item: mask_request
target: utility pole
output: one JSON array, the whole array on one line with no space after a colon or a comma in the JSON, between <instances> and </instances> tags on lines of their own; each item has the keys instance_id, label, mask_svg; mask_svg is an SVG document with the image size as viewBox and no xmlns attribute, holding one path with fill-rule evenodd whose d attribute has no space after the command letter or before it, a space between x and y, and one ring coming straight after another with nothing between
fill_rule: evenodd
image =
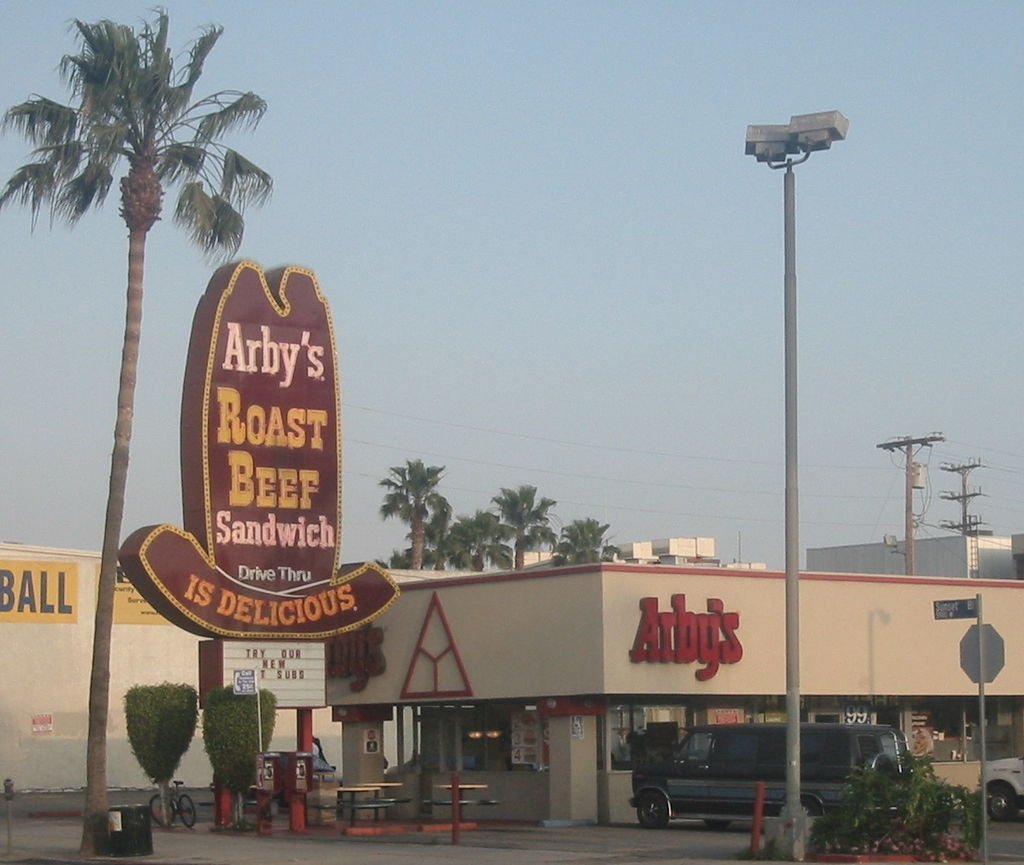
<instances>
[{"instance_id":1,"label":"utility pole","mask_svg":"<svg viewBox=\"0 0 1024 865\"><path fill-rule=\"evenodd\" d=\"M969 578L979 576L978 535L982 522L979 517L968 513L969 502L982 494L980 489L968 490L967 479L972 470L983 465L978 458L962 464L943 463L940 469L960 475L960 492L944 491L939 494L941 499L959 502L961 507L961 522L942 521L940 525L944 528L957 532L968 539L969 548L967 556L967 574Z\"/></svg>"},{"instance_id":2,"label":"utility pole","mask_svg":"<svg viewBox=\"0 0 1024 865\"><path fill-rule=\"evenodd\" d=\"M945 441L945 435L933 432L925 436L917 437L903 437L891 439L876 446L890 452L901 451L905 456L905 575L914 575L914 540L916 525L913 510L913 489L923 487L923 483L916 483L916 469L922 466L914 461L914 455L925 447L930 447L934 442Z\"/></svg>"},{"instance_id":3,"label":"utility pole","mask_svg":"<svg viewBox=\"0 0 1024 865\"><path fill-rule=\"evenodd\" d=\"M966 536L976 534L983 523L979 517L968 514L969 503L973 498L983 495L980 489L968 490L967 481L969 475L973 469L982 467L981 460L975 459L965 464L956 464L944 463L939 467L945 471L960 474L961 488L959 493L945 491L940 493L940 499L959 502L961 506L961 519L959 523L944 520L941 526Z\"/></svg>"}]
</instances>

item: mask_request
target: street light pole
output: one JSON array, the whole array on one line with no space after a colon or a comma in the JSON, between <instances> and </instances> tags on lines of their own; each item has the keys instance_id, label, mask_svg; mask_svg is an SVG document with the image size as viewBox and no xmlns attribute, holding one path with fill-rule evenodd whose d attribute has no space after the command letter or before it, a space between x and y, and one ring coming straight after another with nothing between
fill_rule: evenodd
<instances>
[{"instance_id":1,"label":"street light pole","mask_svg":"<svg viewBox=\"0 0 1024 865\"><path fill-rule=\"evenodd\" d=\"M791 847L787 852L800 862L804 857L803 810L800 797L800 715L799 567L798 406L797 318L795 218L795 176L792 159L785 163L784 188L784 252L785 282L784 286L785 406L785 579L787 767L784 818L793 827Z\"/></svg>"},{"instance_id":2,"label":"street light pole","mask_svg":"<svg viewBox=\"0 0 1024 865\"><path fill-rule=\"evenodd\" d=\"M797 861L804 860L807 834L807 816L800 799L800 757L799 556L798 429L798 395L795 188L794 166L808 160L812 151L828 149L833 141L845 139L849 121L838 112L825 112L817 114L793 116L788 125L747 127L746 152L775 169L784 169L784 278L785 476L785 595L786 715L786 794L782 817L782 838L784 854ZM803 154L794 160L792 154Z\"/></svg>"}]
</instances>

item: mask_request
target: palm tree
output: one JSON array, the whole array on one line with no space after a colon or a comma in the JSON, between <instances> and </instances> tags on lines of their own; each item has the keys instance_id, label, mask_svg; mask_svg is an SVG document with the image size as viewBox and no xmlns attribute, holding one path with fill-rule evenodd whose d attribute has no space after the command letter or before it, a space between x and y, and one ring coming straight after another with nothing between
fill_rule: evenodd
<instances>
[{"instance_id":1,"label":"palm tree","mask_svg":"<svg viewBox=\"0 0 1024 865\"><path fill-rule=\"evenodd\" d=\"M449 563L458 568L482 571L490 564L499 568L508 568L512 561L511 549L503 542L511 538L513 532L507 527L502 525L497 515L487 511L477 510L473 516L460 516L452 526Z\"/></svg>"},{"instance_id":2,"label":"palm tree","mask_svg":"<svg viewBox=\"0 0 1024 865\"><path fill-rule=\"evenodd\" d=\"M611 561L617 552L616 548L606 542L606 534L610 525L599 523L595 518L573 520L562 528L559 543L555 546L554 564L583 564L601 561Z\"/></svg>"},{"instance_id":3,"label":"palm tree","mask_svg":"<svg viewBox=\"0 0 1024 865\"><path fill-rule=\"evenodd\" d=\"M430 564L436 571L443 571L449 555L451 547L452 510L450 505L444 497L439 495L440 502L436 502L424 527L424 565Z\"/></svg>"},{"instance_id":4,"label":"palm tree","mask_svg":"<svg viewBox=\"0 0 1024 865\"><path fill-rule=\"evenodd\" d=\"M410 550L393 550L388 561L377 560L378 564L387 569L394 570L406 570L410 569Z\"/></svg>"},{"instance_id":5,"label":"palm tree","mask_svg":"<svg viewBox=\"0 0 1024 865\"><path fill-rule=\"evenodd\" d=\"M81 50L63 57L59 68L73 99L69 106L38 95L6 111L3 128L21 132L34 147L31 161L14 172L0 195L0 208L12 203L28 205L34 221L45 204L53 216L74 225L87 212L105 202L116 172L127 168L120 181L121 212L129 234L127 298L115 427L101 558L90 685L86 807L81 850L85 856L104 851L107 843L106 734L109 696L110 640L117 558L129 458L142 310L145 247L149 231L160 217L164 186L179 188L175 218L206 253L237 250L245 225L240 211L247 204L267 200L273 184L268 174L220 141L224 134L239 127L255 127L265 112L265 102L253 93L222 91L197 100L192 96L205 62L223 29L209 26L194 43L178 72L167 44L168 16L162 11L139 31L105 20L92 24L74 20Z\"/></svg>"},{"instance_id":6,"label":"palm tree","mask_svg":"<svg viewBox=\"0 0 1024 865\"><path fill-rule=\"evenodd\" d=\"M556 539L555 533L551 527L549 511L558 503L554 500L544 497L538 501L536 497L537 491L536 486L524 485L516 489L502 488L500 494L492 498L492 502L497 508L502 522L511 530L514 537L514 570L520 570L524 567L525 551L538 549L546 545L553 545Z\"/></svg>"},{"instance_id":7,"label":"palm tree","mask_svg":"<svg viewBox=\"0 0 1024 865\"><path fill-rule=\"evenodd\" d=\"M447 501L436 490L445 466L425 466L421 459L407 460L405 466L390 467L390 477L380 480L379 485L389 490L380 509L381 518L396 517L410 525L411 552L411 568L415 570L423 569L426 523L432 513L447 506Z\"/></svg>"}]
</instances>

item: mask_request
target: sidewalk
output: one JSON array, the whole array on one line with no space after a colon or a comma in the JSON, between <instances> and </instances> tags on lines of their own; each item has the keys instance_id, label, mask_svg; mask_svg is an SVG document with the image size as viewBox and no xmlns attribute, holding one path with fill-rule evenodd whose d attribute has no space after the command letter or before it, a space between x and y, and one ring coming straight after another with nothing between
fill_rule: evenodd
<instances>
[{"instance_id":1,"label":"sidewalk","mask_svg":"<svg viewBox=\"0 0 1024 865\"><path fill-rule=\"evenodd\" d=\"M687 833L657 832L631 827L585 826L552 827L518 824L483 823L477 828L461 832L459 846L453 846L450 831L418 832L374 837L341 835L337 827L313 827L302 833L289 832L286 817L276 818L271 835L213 831L209 791L195 791L200 821L193 830L152 828L153 853L141 856L102 856L105 861L158 865L338 865L345 862L376 865L519 865L527 860L533 865L628 865L657 862L709 865L737 861L744 844L744 835L731 833L691 851ZM0 862L46 865L87 861L77 854L81 833L82 793L19 794L11 805L9 847L7 812L0 807ZM111 791L110 806L145 803L153 791Z\"/></svg>"}]
</instances>

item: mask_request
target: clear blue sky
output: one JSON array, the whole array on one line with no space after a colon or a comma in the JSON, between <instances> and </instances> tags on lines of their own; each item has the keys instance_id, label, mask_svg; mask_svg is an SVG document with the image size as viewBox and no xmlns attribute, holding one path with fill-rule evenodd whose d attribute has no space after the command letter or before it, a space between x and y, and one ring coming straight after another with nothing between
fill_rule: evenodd
<instances>
[{"instance_id":1,"label":"clear blue sky","mask_svg":"<svg viewBox=\"0 0 1024 865\"><path fill-rule=\"evenodd\" d=\"M782 177L742 154L747 123L786 123L790 115L837 108L851 120L849 139L797 169L802 547L871 542L903 529L902 471L876 444L896 436L944 432L949 440L929 452L932 485L920 537L960 512L938 494L960 483L939 464L982 459L970 480L986 494L972 508L995 533L1024 532L1024 445L1020 434L1022 181L1024 4L1006 2L440 3L168 2L174 45L184 47L207 22L226 27L198 89L251 88L270 103L263 125L235 143L276 178L272 203L249 213L241 255L269 267L290 263L315 269L333 305L342 377L345 440L343 560L384 557L403 544L404 526L379 519L380 478L410 457L447 467L442 489L459 514L486 507L501 487L530 483L556 501L560 523L592 515L609 524L615 542L681 535L714 536L721 556L783 565ZM11 207L1 212L4 394L0 444L0 539L97 550L100 544L126 283L126 234L114 197L72 231ZM183 365L194 307L213 269L167 218L150 235L138 403L124 529L180 520L177 425ZM0 2L0 109L38 93L65 100L56 65L74 46L69 19L143 21L150 5L124 2L5 2ZM10 132L0 140L0 180L28 156L25 141Z\"/></svg>"}]
</instances>

